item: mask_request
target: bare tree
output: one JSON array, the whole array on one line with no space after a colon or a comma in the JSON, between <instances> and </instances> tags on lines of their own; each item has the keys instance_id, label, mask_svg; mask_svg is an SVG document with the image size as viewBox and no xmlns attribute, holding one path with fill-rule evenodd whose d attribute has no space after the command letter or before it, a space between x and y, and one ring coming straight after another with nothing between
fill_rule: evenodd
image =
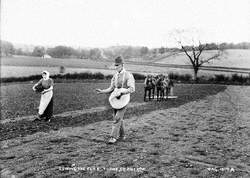
<instances>
[{"instance_id":1,"label":"bare tree","mask_svg":"<svg viewBox=\"0 0 250 178\"><path fill-rule=\"evenodd\" d=\"M211 61L217 59L219 59L222 54L223 51L218 48L215 50L214 54L212 54L209 56L205 58L203 57L201 57L202 52L206 51L207 49L207 44L201 44L200 42L198 46L194 46L194 45L190 47L191 46L185 46L179 41L180 44L182 49L188 58L191 64L192 64L194 75L194 80L197 81L197 78L198 72L203 64L209 63Z\"/></svg>"},{"instance_id":2,"label":"bare tree","mask_svg":"<svg viewBox=\"0 0 250 178\"><path fill-rule=\"evenodd\" d=\"M180 36L183 35L185 31L183 30L176 30L174 36L175 39L178 43L185 54L188 58L192 66L194 74L193 78L197 83L197 78L198 72L203 65L212 61L213 60L218 59L222 56L223 52L223 49L219 49L219 45L216 45L216 48L212 50L210 50L210 51L214 52L207 55L203 55L202 57L202 53L209 50L209 46L208 44L202 44L199 39L195 41L195 40L192 34L188 34L188 36L186 35L185 37L191 37L191 43L189 42L188 44L190 45L184 45L184 40L185 39ZM176 33L178 38L177 40L176 36Z\"/></svg>"}]
</instances>

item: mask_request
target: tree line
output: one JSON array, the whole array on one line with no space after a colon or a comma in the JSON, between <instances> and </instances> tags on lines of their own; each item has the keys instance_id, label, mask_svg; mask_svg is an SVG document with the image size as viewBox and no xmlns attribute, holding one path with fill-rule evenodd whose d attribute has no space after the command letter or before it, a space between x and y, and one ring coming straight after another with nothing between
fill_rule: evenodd
<instances>
[{"instance_id":1,"label":"tree line","mask_svg":"<svg viewBox=\"0 0 250 178\"><path fill-rule=\"evenodd\" d=\"M118 55L122 55L125 58L139 58L143 57L143 58L147 59L147 57L174 51L183 51L183 48L172 48L162 47L149 49L148 47L144 46L139 47L129 46L114 46L106 48L80 48L76 49L72 47L59 45L51 48L47 48L42 46L35 46L32 51L24 50L21 48L15 48L11 42L5 41L1 41L1 56L23 55L28 56L32 56L41 57L47 54L55 58L68 58L91 59L95 60L102 59L108 59L113 58ZM250 49L250 43L247 42L237 43L238 44L230 43L220 43L222 44L209 43L205 44L206 46L206 50L229 49ZM192 50L193 46L184 46L187 51Z\"/></svg>"}]
</instances>

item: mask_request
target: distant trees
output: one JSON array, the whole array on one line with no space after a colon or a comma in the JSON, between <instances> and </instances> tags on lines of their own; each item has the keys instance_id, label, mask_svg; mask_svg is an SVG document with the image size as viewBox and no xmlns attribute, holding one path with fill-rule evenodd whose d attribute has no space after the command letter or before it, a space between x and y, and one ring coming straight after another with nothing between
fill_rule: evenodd
<instances>
[{"instance_id":1,"label":"distant trees","mask_svg":"<svg viewBox=\"0 0 250 178\"><path fill-rule=\"evenodd\" d=\"M103 48L104 54L107 58L114 58L116 56L121 55L125 58L129 59L130 58L137 58L145 56L149 54L150 53L150 49L149 48L144 46L140 47L126 46L113 46L108 48L104 49Z\"/></svg>"},{"instance_id":2,"label":"distant trees","mask_svg":"<svg viewBox=\"0 0 250 178\"><path fill-rule=\"evenodd\" d=\"M15 50L13 44L7 41L1 41L1 46L0 50L1 56L12 56L14 54Z\"/></svg>"},{"instance_id":3,"label":"distant trees","mask_svg":"<svg viewBox=\"0 0 250 178\"><path fill-rule=\"evenodd\" d=\"M91 59L95 60L104 59L112 59L116 56L121 55L125 58L129 59L134 58L133 60L137 60L137 58L149 59L150 60L162 55L165 55L165 53L180 52L186 50L188 53L192 51L194 47L197 49L199 48L200 44L185 44L183 40L181 48L171 48L163 47L149 49L148 47L144 46L114 46L106 48L80 48L76 49L71 47L61 45L46 49L47 48L42 46L28 47L19 47L15 49L14 45L10 42L6 41L1 41L1 56L23 55L28 56L34 56L41 57L45 55L43 54L48 54L52 57L57 58L68 58ZM206 46L204 50L215 50L222 49L220 50L229 49L250 49L250 42L243 42L237 44L229 43L225 43L217 44L213 43L201 44Z\"/></svg>"},{"instance_id":4,"label":"distant trees","mask_svg":"<svg viewBox=\"0 0 250 178\"><path fill-rule=\"evenodd\" d=\"M81 49L79 50L79 54L78 58L83 59L88 59L90 54L90 51L86 49Z\"/></svg>"},{"instance_id":5,"label":"distant trees","mask_svg":"<svg viewBox=\"0 0 250 178\"><path fill-rule=\"evenodd\" d=\"M158 50L160 54L164 54L166 51L164 47L160 47L162 48L158 48L160 49Z\"/></svg>"},{"instance_id":6,"label":"distant trees","mask_svg":"<svg viewBox=\"0 0 250 178\"><path fill-rule=\"evenodd\" d=\"M241 42L243 43L239 43L234 45L234 49L250 49L250 43L246 42Z\"/></svg>"},{"instance_id":7,"label":"distant trees","mask_svg":"<svg viewBox=\"0 0 250 178\"><path fill-rule=\"evenodd\" d=\"M20 48L19 48L15 50L15 54L18 55L23 55L24 53L22 49Z\"/></svg>"},{"instance_id":8,"label":"distant trees","mask_svg":"<svg viewBox=\"0 0 250 178\"><path fill-rule=\"evenodd\" d=\"M223 43L219 44L219 47L222 49L250 49L250 43L248 42L243 42L241 43L236 43L238 44L230 43Z\"/></svg>"},{"instance_id":9,"label":"distant trees","mask_svg":"<svg viewBox=\"0 0 250 178\"><path fill-rule=\"evenodd\" d=\"M140 50L140 55L143 56L147 55L149 52L149 51L148 47L141 47Z\"/></svg>"},{"instance_id":10,"label":"distant trees","mask_svg":"<svg viewBox=\"0 0 250 178\"><path fill-rule=\"evenodd\" d=\"M37 46L33 49L32 56L40 57L44 56L45 52L45 48L41 46Z\"/></svg>"},{"instance_id":11,"label":"distant trees","mask_svg":"<svg viewBox=\"0 0 250 178\"><path fill-rule=\"evenodd\" d=\"M243 42L241 43L236 43L238 44L230 43L223 43L219 44L211 43L206 43L207 49L205 50L215 50L219 48L220 49L224 49L222 50L229 49L250 49L250 43L248 42ZM192 46L191 44L191 46L187 46L185 47L189 47L191 50Z\"/></svg>"},{"instance_id":12,"label":"distant trees","mask_svg":"<svg viewBox=\"0 0 250 178\"><path fill-rule=\"evenodd\" d=\"M55 58L67 58L71 57L76 56L77 52L76 50L71 47L63 46L57 46L53 48L48 48L47 51L47 53L51 56Z\"/></svg>"},{"instance_id":13,"label":"distant trees","mask_svg":"<svg viewBox=\"0 0 250 178\"><path fill-rule=\"evenodd\" d=\"M105 48L107 49L103 49L103 52L106 57L110 59L113 59L116 55L116 51L115 53L114 49L110 48Z\"/></svg>"},{"instance_id":14,"label":"distant trees","mask_svg":"<svg viewBox=\"0 0 250 178\"><path fill-rule=\"evenodd\" d=\"M102 59L102 51L98 48L92 48L94 49L90 49L89 54L89 58L94 60L101 59Z\"/></svg>"},{"instance_id":15,"label":"distant trees","mask_svg":"<svg viewBox=\"0 0 250 178\"><path fill-rule=\"evenodd\" d=\"M92 60L102 59L103 57L102 50L101 50L98 48L88 49L90 50L84 49L79 49L77 50L71 47L63 46L55 46L57 47L47 49L47 53L51 56L55 58L72 58L89 59L94 59Z\"/></svg>"}]
</instances>

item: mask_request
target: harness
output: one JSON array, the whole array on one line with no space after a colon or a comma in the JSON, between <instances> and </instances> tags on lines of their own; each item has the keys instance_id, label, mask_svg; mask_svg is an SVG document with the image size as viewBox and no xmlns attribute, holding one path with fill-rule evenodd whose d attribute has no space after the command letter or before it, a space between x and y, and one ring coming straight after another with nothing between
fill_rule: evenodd
<instances>
[{"instance_id":1,"label":"harness","mask_svg":"<svg viewBox=\"0 0 250 178\"><path fill-rule=\"evenodd\" d=\"M116 75L115 80L115 87L118 88L123 88L124 84L125 76L125 70L123 73L122 83L122 87L119 87L118 84L118 77L119 73Z\"/></svg>"}]
</instances>

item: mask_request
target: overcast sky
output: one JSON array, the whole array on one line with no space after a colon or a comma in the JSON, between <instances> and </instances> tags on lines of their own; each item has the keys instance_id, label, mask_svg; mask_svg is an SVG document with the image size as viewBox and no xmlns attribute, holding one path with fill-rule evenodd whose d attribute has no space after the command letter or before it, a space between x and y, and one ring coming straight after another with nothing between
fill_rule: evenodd
<instances>
[{"instance_id":1,"label":"overcast sky","mask_svg":"<svg viewBox=\"0 0 250 178\"><path fill-rule=\"evenodd\" d=\"M200 32L201 39L205 42L232 42L236 43L245 41L250 42L250 0L1 0L1 39L16 43L21 43L39 45L61 45L85 47L106 47L114 45L148 46L149 47L171 46L175 45L174 41L169 34L175 29L195 29Z\"/></svg>"}]
</instances>

